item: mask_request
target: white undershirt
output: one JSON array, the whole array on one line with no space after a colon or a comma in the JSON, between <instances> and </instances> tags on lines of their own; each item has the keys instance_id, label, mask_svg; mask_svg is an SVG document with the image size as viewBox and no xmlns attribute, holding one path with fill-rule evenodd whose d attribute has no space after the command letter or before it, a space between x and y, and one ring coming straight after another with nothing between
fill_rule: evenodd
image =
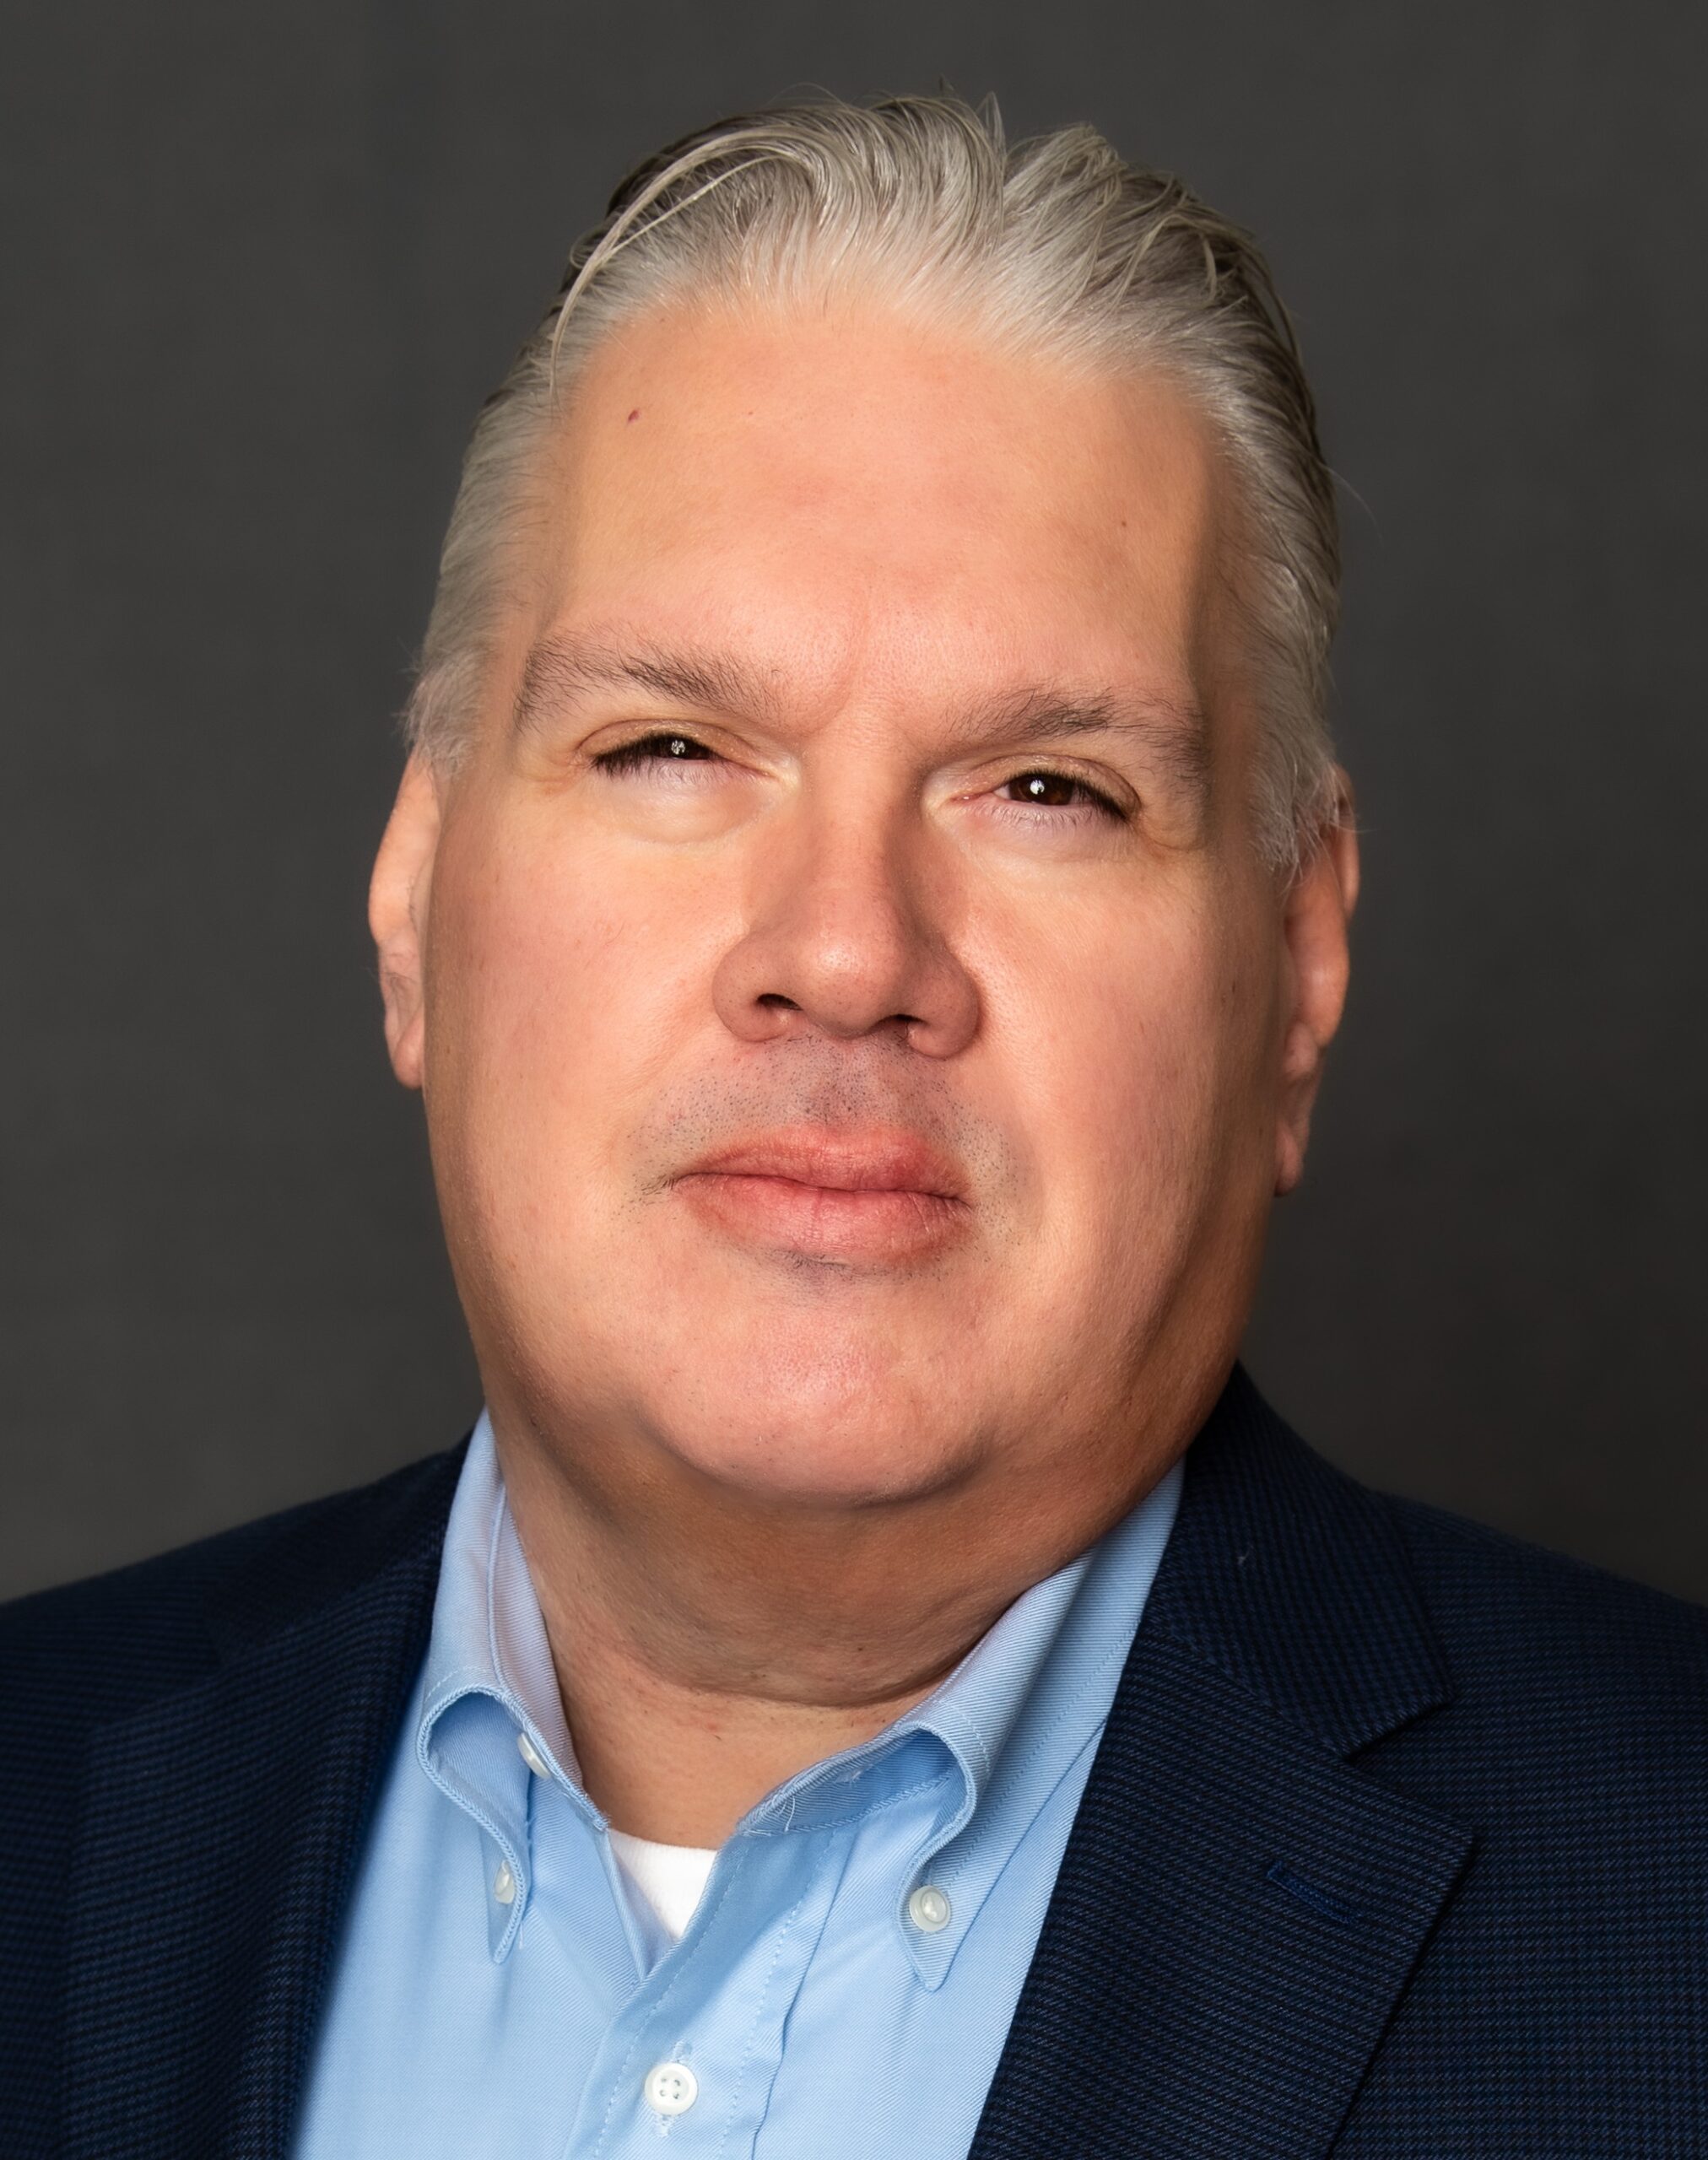
<instances>
[{"instance_id":1,"label":"white undershirt","mask_svg":"<svg viewBox=\"0 0 1708 2160\"><path fill-rule=\"evenodd\" d=\"M717 1855L716 1851L656 1843L613 1829L608 1832L610 1843L626 1877L644 1898L673 1941L679 1940L693 1917Z\"/></svg>"}]
</instances>

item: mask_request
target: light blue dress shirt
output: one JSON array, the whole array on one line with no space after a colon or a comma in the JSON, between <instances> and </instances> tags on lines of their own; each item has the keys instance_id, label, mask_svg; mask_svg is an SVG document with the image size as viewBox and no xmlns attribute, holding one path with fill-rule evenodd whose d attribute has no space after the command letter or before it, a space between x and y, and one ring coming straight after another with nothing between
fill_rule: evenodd
<instances>
[{"instance_id":1,"label":"light blue dress shirt","mask_svg":"<svg viewBox=\"0 0 1708 2160\"><path fill-rule=\"evenodd\" d=\"M380 1793L338 1952L294 2148L298 2160L959 2160L967 2152L1034 1949L1084 1780L1176 1509L1182 1471L1176 1468L1097 1546L1023 1596L927 1699L876 1737L789 1779L747 1814L719 1854L693 1920L675 1944L619 1868L602 1815L581 1788L542 1617L509 1512L488 1421L474 1433L449 1520L428 1653Z\"/></svg>"}]
</instances>

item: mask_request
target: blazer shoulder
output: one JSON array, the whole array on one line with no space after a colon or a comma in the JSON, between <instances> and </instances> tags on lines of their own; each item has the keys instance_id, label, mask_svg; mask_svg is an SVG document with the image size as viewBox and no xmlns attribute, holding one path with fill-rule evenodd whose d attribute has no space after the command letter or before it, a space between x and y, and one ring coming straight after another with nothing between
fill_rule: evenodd
<instances>
[{"instance_id":1,"label":"blazer shoulder","mask_svg":"<svg viewBox=\"0 0 1708 2160\"><path fill-rule=\"evenodd\" d=\"M368 1485L312 1500L107 1573L35 1593L0 1606L0 1704L13 1723L51 1699L56 1722L100 1723L200 1677L228 1650L265 1636L356 1585L424 1539L440 1539L466 1444L413 1463Z\"/></svg>"},{"instance_id":2,"label":"blazer shoulder","mask_svg":"<svg viewBox=\"0 0 1708 2160\"><path fill-rule=\"evenodd\" d=\"M1459 1679L1534 1702L1551 1697L1576 1703L1581 1717L1618 1705L1684 1715L1696 1731L1708 1731L1708 1608L1426 1504L1383 1493L1435 1627Z\"/></svg>"}]
</instances>

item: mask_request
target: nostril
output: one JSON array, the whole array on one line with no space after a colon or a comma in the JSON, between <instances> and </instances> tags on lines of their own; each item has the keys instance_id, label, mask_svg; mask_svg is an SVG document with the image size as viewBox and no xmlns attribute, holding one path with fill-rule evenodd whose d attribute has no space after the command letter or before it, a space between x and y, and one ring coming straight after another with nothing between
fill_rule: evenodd
<instances>
[{"instance_id":1,"label":"nostril","mask_svg":"<svg viewBox=\"0 0 1708 2160\"><path fill-rule=\"evenodd\" d=\"M791 1011L796 1011L800 1009L796 1002L779 993L764 993L756 1000L759 1005L775 1009Z\"/></svg>"}]
</instances>

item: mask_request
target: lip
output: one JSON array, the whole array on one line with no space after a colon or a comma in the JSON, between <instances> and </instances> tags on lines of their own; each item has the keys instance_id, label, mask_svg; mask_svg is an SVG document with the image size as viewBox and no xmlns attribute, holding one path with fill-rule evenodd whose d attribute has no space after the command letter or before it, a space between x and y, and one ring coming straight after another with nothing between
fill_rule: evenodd
<instances>
[{"instance_id":1,"label":"lip","mask_svg":"<svg viewBox=\"0 0 1708 2160\"><path fill-rule=\"evenodd\" d=\"M952 1163L916 1134L900 1128L792 1126L748 1136L711 1151L673 1180L678 1192L710 1226L744 1243L848 1264L896 1265L930 1257L965 1232L970 1216L963 1180Z\"/></svg>"},{"instance_id":2,"label":"lip","mask_svg":"<svg viewBox=\"0 0 1708 2160\"><path fill-rule=\"evenodd\" d=\"M781 1179L828 1191L847 1192L913 1192L956 1202L964 1198L964 1183L952 1164L916 1134L904 1128L874 1126L832 1128L802 1124L747 1137L712 1151L693 1164L685 1175L715 1174Z\"/></svg>"}]
</instances>

